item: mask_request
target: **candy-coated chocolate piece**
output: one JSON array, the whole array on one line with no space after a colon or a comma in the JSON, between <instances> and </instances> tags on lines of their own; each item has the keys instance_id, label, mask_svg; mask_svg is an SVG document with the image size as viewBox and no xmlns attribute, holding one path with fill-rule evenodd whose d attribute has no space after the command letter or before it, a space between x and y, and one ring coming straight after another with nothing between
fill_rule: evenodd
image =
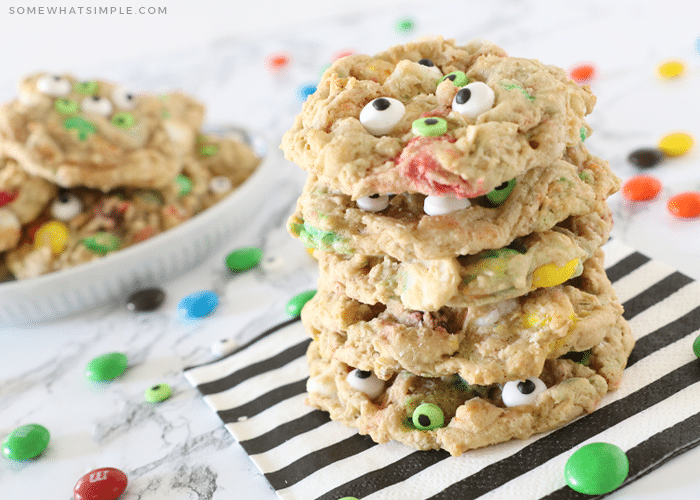
<instances>
[{"instance_id":1,"label":"candy-coated chocolate piece","mask_svg":"<svg viewBox=\"0 0 700 500\"><path fill-rule=\"evenodd\" d=\"M667 205L669 212L676 217L683 219L692 219L700 216L700 192L684 192L675 195L670 198Z\"/></svg>"},{"instance_id":2,"label":"candy-coated chocolate piece","mask_svg":"<svg viewBox=\"0 0 700 500\"><path fill-rule=\"evenodd\" d=\"M334 62L345 57L347 57L356 53L356 51L352 49L343 49L333 53L331 57L331 61Z\"/></svg>"},{"instance_id":3,"label":"candy-coated chocolate piece","mask_svg":"<svg viewBox=\"0 0 700 500\"><path fill-rule=\"evenodd\" d=\"M66 190L61 190L51 206L50 210L52 217L63 221L67 221L77 216L82 212L83 206L80 198Z\"/></svg>"},{"instance_id":4,"label":"candy-coated chocolate piece","mask_svg":"<svg viewBox=\"0 0 700 500\"><path fill-rule=\"evenodd\" d=\"M185 196L191 192L193 188L193 184L190 178L182 174L180 174L175 178L175 182L177 186L178 192L179 197Z\"/></svg>"},{"instance_id":5,"label":"candy-coated chocolate piece","mask_svg":"<svg viewBox=\"0 0 700 500\"><path fill-rule=\"evenodd\" d=\"M219 301L219 297L215 292L208 290L200 290L202 291L195 292L181 299L178 305L178 312L186 319L191 319L200 318L209 315L218 305Z\"/></svg>"},{"instance_id":6,"label":"candy-coated chocolate piece","mask_svg":"<svg viewBox=\"0 0 700 500\"><path fill-rule=\"evenodd\" d=\"M214 144L208 144L201 146L201 147L199 151L200 156L206 157L213 156L218 153L218 146Z\"/></svg>"},{"instance_id":7,"label":"candy-coated chocolate piece","mask_svg":"<svg viewBox=\"0 0 700 500\"><path fill-rule=\"evenodd\" d=\"M171 388L168 384L160 383L150 387L145 391L144 396L145 400L152 403L161 402L169 398L172 394Z\"/></svg>"},{"instance_id":8,"label":"candy-coated chocolate piece","mask_svg":"<svg viewBox=\"0 0 700 500\"><path fill-rule=\"evenodd\" d=\"M687 152L692 146L694 142L693 137L686 133L679 132L677 133L673 133L665 136L660 140L658 145L665 155L670 156L678 156Z\"/></svg>"},{"instance_id":9,"label":"candy-coated chocolate piece","mask_svg":"<svg viewBox=\"0 0 700 500\"><path fill-rule=\"evenodd\" d=\"M533 273L533 277L532 284L533 288L548 287L556 286L566 281L575 275L580 266L579 259L572 259L563 266L559 267L552 263L543 265L537 268Z\"/></svg>"},{"instance_id":10,"label":"candy-coated chocolate piece","mask_svg":"<svg viewBox=\"0 0 700 500\"><path fill-rule=\"evenodd\" d=\"M420 430L431 430L445 426L444 425L444 415L440 407L432 403L423 403L415 409L412 415L412 421L415 427Z\"/></svg>"},{"instance_id":11,"label":"candy-coated chocolate piece","mask_svg":"<svg viewBox=\"0 0 700 500\"><path fill-rule=\"evenodd\" d=\"M510 194L514 188L516 184L516 179L512 179L509 181L507 181L498 186L493 190L486 195L488 200L495 205L499 205L503 204Z\"/></svg>"},{"instance_id":12,"label":"candy-coated chocolate piece","mask_svg":"<svg viewBox=\"0 0 700 500\"><path fill-rule=\"evenodd\" d=\"M0 207L1 207L7 204L11 203L18 197L19 193L18 191L8 191L0 190Z\"/></svg>"},{"instance_id":13,"label":"candy-coated chocolate piece","mask_svg":"<svg viewBox=\"0 0 700 500\"><path fill-rule=\"evenodd\" d=\"M598 442L586 445L576 450L568 460L564 469L564 477L567 484L574 490L580 493L591 495L600 495L609 493L621 486L627 477L629 470L629 461L623 450L614 444Z\"/></svg>"},{"instance_id":14,"label":"candy-coated chocolate piece","mask_svg":"<svg viewBox=\"0 0 700 500\"><path fill-rule=\"evenodd\" d=\"M509 381L503 386L502 393L502 399L505 406L508 407L532 404L535 402L537 395L547 390L547 388L543 381L536 377L532 377L521 381Z\"/></svg>"},{"instance_id":15,"label":"candy-coated chocolate piece","mask_svg":"<svg viewBox=\"0 0 700 500\"><path fill-rule=\"evenodd\" d=\"M388 195L383 195L376 194L366 197L360 198L356 201L358 208L365 211L374 212L378 212L383 210L388 207L390 199Z\"/></svg>"},{"instance_id":16,"label":"candy-coated chocolate piece","mask_svg":"<svg viewBox=\"0 0 700 500\"><path fill-rule=\"evenodd\" d=\"M380 379L370 371L355 369L347 375L346 380L351 387L367 395L370 399L374 399L384 391L385 386L385 382Z\"/></svg>"},{"instance_id":17,"label":"candy-coated chocolate piece","mask_svg":"<svg viewBox=\"0 0 700 500\"><path fill-rule=\"evenodd\" d=\"M447 132L448 124L444 118L436 117L427 117L425 118L420 118L414 121L412 125L412 131L414 135L421 136L434 137L443 135Z\"/></svg>"},{"instance_id":18,"label":"candy-coated chocolate piece","mask_svg":"<svg viewBox=\"0 0 700 500\"><path fill-rule=\"evenodd\" d=\"M300 315L303 308L306 303L313 298L317 291L318 290L309 290L300 293L291 298L286 305L286 312L291 316L296 317Z\"/></svg>"},{"instance_id":19,"label":"candy-coated chocolate piece","mask_svg":"<svg viewBox=\"0 0 700 500\"><path fill-rule=\"evenodd\" d=\"M129 310L139 312L149 312L158 309L164 302L166 295L162 289L155 287L143 289L133 292L127 299L126 305Z\"/></svg>"},{"instance_id":20,"label":"candy-coated chocolate piece","mask_svg":"<svg viewBox=\"0 0 700 500\"><path fill-rule=\"evenodd\" d=\"M233 339L229 338L225 338L213 343L210 347L211 354L216 358L221 358L233 352L237 347L237 343Z\"/></svg>"},{"instance_id":21,"label":"candy-coated chocolate piece","mask_svg":"<svg viewBox=\"0 0 700 500\"><path fill-rule=\"evenodd\" d=\"M92 95L96 93L99 87L98 83L94 81L85 81L83 82L78 82L74 84L74 88L75 92L86 95Z\"/></svg>"},{"instance_id":22,"label":"candy-coated chocolate piece","mask_svg":"<svg viewBox=\"0 0 700 500\"><path fill-rule=\"evenodd\" d=\"M110 467L103 467L89 472L80 478L74 487L73 494L75 500L116 500L126 489L128 483L128 479L125 473L118 469Z\"/></svg>"},{"instance_id":23,"label":"candy-coated chocolate piece","mask_svg":"<svg viewBox=\"0 0 700 500\"><path fill-rule=\"evenodd\" d=\"M38 91L46 95L55 96L64 96L69 94L71 90L71 85L69 80L58 75L43 75L38 79L36 84Z\"/></svg>"},{"instance_id":24,"label":"candy-coated chocolate piece","mask_svg":"<svg viewBox=\"0 0 700 500\"><path fill-rule=\"evenodd\" d=\"M700 358L700 336L697 336L693 343L693 351L696 356L696 357Z\"/></svg>"},{"instance_id":25,"label":"candy-coated chocolate piece","mask_svg":"<svg viewBox=\"0 0 700 500\"><path fill-rule=\"evenodd\" d=\"M80 116L72 116L67 118L63 123L64 127L68 130L75 130L77 134L78 139L82 141L86 140L91 134L95 134L97 131L97 127L92 123L86 120Z\"/></svg>"},{"instance_id":26,"label":"candy-coated chocolate piece","mask_svg":"<svg viewBox=\"0 0 700 500\"><path fill-rule=\"evenodd\" d=\"M79 107L78 103L70 99L62 98L58 98L54 103L54 108L58 113L65 114L75 114L79 112Z\"/></svg>"},{"instance_id":27,"label":"candy-coated chocolate piece","mask_svg":"<svg viewBox=\"0 0 700 500\"><path fill-rule=\"evenodd\" d=\"M644 148L633 151L628 157L628 162L634 166L641 169L646 169L651 168L659 164L663 160L664 156L661 150L654 148Z\"/></svg>"},{"instance_id":28,"label":"candy-coated chocolate piece","mask_svg":"<svg viewBox=\"0 0 700 500\"><path fill-rule=\"evenodd\" d=\"M91 236L83 239L80 241L87 249L94 253L101 255L120 249L121 241L119 237L113 234L103 231L101 231Z\"/></svg>"},{"instance_id":29,"label":"candy-coated chocolate piece","mask_svg":"<svg viewBox=\"0 0 700 500\"><path fill-rule=\"evenodd\" d=\"M397 21L395 25L396 31L400 33L405 33L413 31L415 27L415 23L412 19L408 18L404 18Z\"/></svg>"},{"instance_id":30,"label":"candy-coated chocolate piece","mask_svg":"<svg viewBox=\"0 0 700 500\"><path fill-rule=\"evenodd\" d=\"M588 83L594 79L597 73L595 65L586 61L585 63L580 63L571 67L568 72L570 78L580 84L584 84Z\"/></svg>"},{"instance_id":31,"label":"candy-coated chocolate piece","mask_svg":"<svg viewBox=\"0 0 700 500\"><path fill-rule=\"evenodd\" d=\"M49 246L54 254L57 255L63 252L67 246L69 234L66 225L58 221L50 221L41 225L34 234L34 247L38 248L42 246Z\"/></svg>"},{"instance_id":32,"label":"candy-coated chocolate piece","mask_svg":"<svg viewBox=\"0 0 700 500\"><path fill-rule=\"evenodd\" d=\"M459 71L454 71L449 73L443 77L440 81L440 83L445 80L451 80L456 87L463 87L470 82L469 78L463 72Z\"/></svg>"},{"instance_id":33,"label":"candy-coated chocolate piece","mask_svg":"<svg viewBox=\"0 0 700 500\"><path fill-rule=\"evenodd\" d=\"M120 352L111 352L94 358L89 362L85 369L85 377L94 381L110 381L121 375L127 367L128 363L126 355Z\"/></svg>"},{"instance_id":34,"label":"candy-coated chocolate piece","mask_svg":"<svg viewBox=\"0 0 700 500\"><path fill-rule=\"evenodd\" d=\"M427 196L424 201L424 207L423 207L425 214L430 216L443 215L471 207L471 203L468 198L458 198L454 196Z\"/></svg>"},{"instance_id":35,"label":"candy-coated chocolate piece","mask_svg":"<svg viewBox=\"0 0 700 500\"><path fill-rule=\"evenodd\" d=\"M388 133L398 124L405 114L405 106L397 99L386 97L379 97L369 102L361 111L359 117L360 122L371 135L378 136L383 135Z\"/></svg>"},{"instance_id":36,"label":"candy-coated chocolate piece","mask_svg":"<svg viewBox=\"0 0 700 500\"><path fill-rule=\"evenodd\" d=\"M265 65L269 71L275 72L280 70L289 65L291 60L290 56L286 53L276 53L271 55L266 58Z\"/></svg>"},{"instance_id":37,"label":"candy-coated chocolate piece","mask_svg":"<svg viewBox=\"0 0 700 500\"><path fill-rule=\"evenodd\" d=\"M37 424L28 424L17 428L13 431L3 440L2 447L2 452L5 457L14 460L28 460L34 458L43 452L48 445L50 438L50 433L44 426Z\"/></svg>"},{"instance_id":38,"label":"candy-coated chocolate piece","mask_svg":"<svg viewBox=\"0 0 700 500\"><path fill-rule=\"evenodd\" d=\"M492 108L495 101L495 93L489 86L482 82L473 82L463 87L455 94L452 104L452 110L468 118L472 119Z\"/></svg>"},{"instance_id":39,"label":"candy-coated chocolate piece","mask_svg":"<svg viewBox=\"0 0 700 500\"><path fill-rule=\"evenodd\" d=\"M111 123L118 128L127 129L131 128L135 122L134 116L127 112L118 112L113 115L110 120Z\"/></svg>"},{"instance_id":40,"label":"candy-coated chocolate piece","mask_svg":"<svg viewBox=\"0 0 700 500\"><path fill-rule=\"evenodd\" d=\"M245 247L234 250L225 257L225 263L228 269L233 272L242 272L258 266L263 256L263 252L262 249L255 247Z\"/></svg>"},{"instance_id":41,"label":"candy-coated chocolate piece","mask_svg":"<svg viewBox=\"0 0 700 500\"><path fill-rule=\"evenodd\" d=\"M311 95L316 91L317 86L314 84L307 84L300 87L299 86L298 94L300 101L304 101Z\"/></svg>"},{"instance_id":42,"label":"candy-coated chocolate piece","mask_svg":"<svg viewBox=\"0 0 700 500\"><path fill-rule=\"evenodd\" d=\"M657 197L661 191L662 185L659 179L648 175L638 175L629 179L623 183L621 192L623 197L629 201L639 202L642 201L650 201Z\"/></svg>"},{"instance_id":43,"label":"candy-coated chocolate piece","mask_svg":"<svg viewBox=\"0 0 700 500\"><path fill-rule=\"evenodd\" d=\"M683 73L685 69L685 65L683 61L677 60L668 60L661 63L657 68L658 76L664 79L674 78L679 76Z\"/></svg>"}]
</instances>

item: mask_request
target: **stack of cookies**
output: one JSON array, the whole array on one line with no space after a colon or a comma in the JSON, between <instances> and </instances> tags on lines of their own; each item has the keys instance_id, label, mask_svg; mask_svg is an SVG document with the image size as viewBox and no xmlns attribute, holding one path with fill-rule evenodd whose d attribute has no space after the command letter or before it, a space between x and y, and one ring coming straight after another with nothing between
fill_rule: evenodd
<instances>
[{"instance_id":1,"label":"stack of cookies","mask_svg":"<svg viewBox=\"0 0 700 500\"><path fill-rule=\"evenodd\" d=\"M302 311L302 321L310 337L308 402L378 442L396 440L419 449L445 449L452 454L552 429L593 410L607 392L617 387L634 341L603 267L602 244L606 242L613 220L605 199L619 188L619 181L604 161L590 154L583 143L591 131L584 119L596 102L589 89L569 80L564 70L533 60L510 57L500 48L480 40L461 46L441 38L430 38L392 48L375 56L353 55L336 61L324 74L316 92L310 97L281 143L287 157L310 173L289 225L289 231L311 249L321 268L318 292Z\"/></svg>"},{"instance_id":2,"label":"stack of cookies","mask_svg":"<svg viewBox=\"0 0 700 500\"><path fill-rule=\"evenodd\" d=\"M121 86L103 81L79 81L69 75L42 74L31 75L19 83L19 98L0 106L0 280L29 278L90 261L147 239L175 226L220 200L238 186L258 165L259 159L246 145L236 140L204 134L201 130L205 109L199 102L178 92L159 96L133 94Z\"/></svg>"}]
</instances>

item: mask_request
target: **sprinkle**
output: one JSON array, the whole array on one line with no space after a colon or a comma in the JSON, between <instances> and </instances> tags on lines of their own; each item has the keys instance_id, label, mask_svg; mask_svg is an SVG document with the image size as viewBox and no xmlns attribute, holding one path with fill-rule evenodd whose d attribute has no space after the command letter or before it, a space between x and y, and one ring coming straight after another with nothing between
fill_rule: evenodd
<instances>
[{"instance_id":1,"label":"sprinkle","mask_svg":"<svg viewBox=\"0 0 700 500\"><path fill-rule=\"evenodd\" d=\"M637 175L627 180L622 187L622 196L629 201L649 201L657 197L661 190L661 183L656 177L645 175Z\"/></svg>"},{"instance_id":2,"label":"sprinkle","mask_svg":"<svg viewBox=\"0 0 700 500\"><path fill-rule=\"evenodd\" d=\"M674 216L683 219L693 219L700 216L700 192L684 192L673 196L669 199L667 207L670 213Z\"/></svg>"},{"instance_id":3,"label":"sprinkle","mask_svg":"<svg viewBox=\"0 0 700 500\"><path fill-rule=\"evenodd\" d=\"M665 79L675 78L679 76L684 72L685 66L684 62L680 60L667 60L660 64L657 68L657 73L660 78Z\"/></svg>"},{"instance_id":4,"label":"sprinkle","mask_svg":"<svg viewBox=\"0 0 700 500\"><path fill-rule=\"evenodd\" d=\"M678 133L674 133L664 136L658 143L659 148L668 156L678 156L687 152L693 146L693 138L688 134L680 132Z\"/></svg>"}]
</instances>

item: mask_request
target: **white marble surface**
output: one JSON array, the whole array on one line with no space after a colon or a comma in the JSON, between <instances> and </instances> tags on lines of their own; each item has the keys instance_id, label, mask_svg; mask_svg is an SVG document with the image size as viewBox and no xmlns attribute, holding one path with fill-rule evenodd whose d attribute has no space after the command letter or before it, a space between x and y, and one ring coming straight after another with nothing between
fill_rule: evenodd
<instances>
[{"instance_id":1,"label":"white marble surface","mask_svg":"<svg viewBox=\"0 0 700 500\"><path fill-rule=\"evenodd\" d=\"M464 41L477 37L493 40L513 55L531 57L564 67L586 60L595 61L601 74L591 86L599 101L589 121L595 132L586 144L596 154L608 160L623 179L638 173L624 160L632 149L654 145L663 134L680 129L700 138L700 101L696 95L700 77L700 57L695 46L700 30L689 1L622 1L594 0L580 3L530 0L484 2L447 1L435 6L378 7L366 15L332 15L323 24L294 21L263 34L225 37L217 27L218 40L182 48L171 25L174 49L114 62L117 58L76 60L70 69L86 78L97 76L120 80L136 89L161 90L181 88L207 103L210 123L235 122L264 132L270 143L270 160L279 165L279 177L261 197L260 211L248 227L193 271L167 283L168 300L159 312L143 317L132 315L120 304L112 304L93 311L31 327L0 329L0 436L25 423L38 422L52 431L51 445L39 459L26 464L0 459L0 489L2 498L69 498L75 481L88 470L102 466L120 467L131 480L123 499L179 499L276 498L259 473L182 376L182 367L209 359L208 345L225 336L244 341L285 318L284 303L298 291L315 287L315 265L283 226L303 182L304 173L283 159L276 146L302 105L296 89L317 79L319 71L337 51L348 49L372 53L421 35L438 34ZM664 197L647 206L627 210L618 195L610 200L616 211L616 234L648 255L661 259L700 279L700 222L675 222L665 212L665 198L672 193L700 187L699 153L697 145L688 155L669 160L653 171L665 185ZM176 301L189 292L212 285L221 273L223 256L234 247L260 245L268 258L264 267L228 281L221 306L212 317L195 324L184 325L175 318ZM609 497L615 499L696 498L700 482L694 472L700 450L694 450ZM92 384L81 376L85 365L94 356L113 350L124 350L131 360L126 374L110 384ZM687 73L676 81L659 81L655 75L656 64L667 58L681 58L687 61ZM143 402L143 391L159 381L171 384L173 398L157 406ZM264 67L265 56L283 50L292 54L292 65L273 76ZM416 21L416 31L403 35L392 31L393 22L407 15ZM0 100L14 96L7 71L0 80Z\"/></svg>"}]
</instances>

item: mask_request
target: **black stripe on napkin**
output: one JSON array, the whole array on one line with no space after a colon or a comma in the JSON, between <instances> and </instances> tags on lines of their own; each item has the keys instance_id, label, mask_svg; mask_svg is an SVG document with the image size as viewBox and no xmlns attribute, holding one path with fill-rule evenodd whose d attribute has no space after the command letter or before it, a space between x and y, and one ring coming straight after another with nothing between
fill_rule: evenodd
<instances>
[{"instance_id":1,"label":"black stripe on napkin","mask_svg":"<svg viewBox=\"0 0 700 500\"><path fill-rule=\"evenodd\" d=\"M618 280L634 271L651 260L649 257L640 253L635 251L615 264L605 270L609 280L613 283Z\"/></svg>"},{"instance_id":2,"label":"black stripe on napkin","mask_svg":"<svg viewBox=\"0 0 700 500\"><path fill-rule=\"evenodd\" d=\"M306 392L306 384L308 377L274 389L245 404L229 409L217 411L217 414L224 423L229 423L238 422L240 417L249 418L258 414L276 404L302 393Z\"/></svg>"},{"instance_id":3,"label":"black stripe on napkin","mask_svg":"<svg viewBox=\"0 0 700 500\"><path fill-rule=\"evenodd\" d=\"M293 420L284 423L266 433L251 439L239 441L239 443L249 455L254 455L267 452L296 436L315 429L331 421L329 413L321 410L314 410L306 414Z\"/></svg>"},{"instance_id":4,"label":"black stripe on napkin","mask_svg":"<svg viewBox=\"0 0 700 500\"><path fill-rule=\"evenodd\" d=\"M623 305L624 310L623 317L628 321L638 314L647 309L660 302L693 281L693 279L677 271L664 278L634 297L626 301Z\"/></svg>"}]
</instances>

